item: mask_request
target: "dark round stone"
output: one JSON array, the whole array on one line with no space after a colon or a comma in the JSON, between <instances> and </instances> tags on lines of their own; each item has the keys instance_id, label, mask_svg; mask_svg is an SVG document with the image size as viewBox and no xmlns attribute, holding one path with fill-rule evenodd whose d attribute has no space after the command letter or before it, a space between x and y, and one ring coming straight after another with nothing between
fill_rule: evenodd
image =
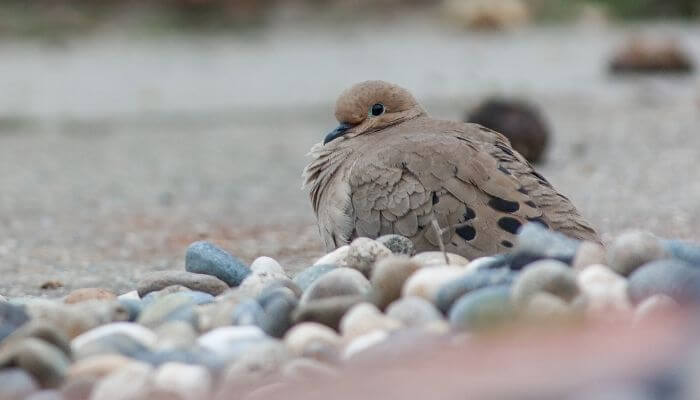
<instances>
[{"instance_id":1,"label":"dark round stone","mask_svg":"<svg viewBox=\"0 0 700 400\"><path fill-rule=\"evenodd\" d=\"M510 140L513 148L525 157L529 161L534 163L541 160L549 141L549 129L540 111L533 105L523 101L493 98L487 100L469 113L466 118L467 122L477 123L502 134Z\"/></svg>"}]
</instances>

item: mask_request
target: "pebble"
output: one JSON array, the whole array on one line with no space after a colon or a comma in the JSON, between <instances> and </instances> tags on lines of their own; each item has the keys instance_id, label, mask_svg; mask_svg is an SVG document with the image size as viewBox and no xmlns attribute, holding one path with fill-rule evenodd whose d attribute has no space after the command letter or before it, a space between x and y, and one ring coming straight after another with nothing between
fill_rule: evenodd
<instances>
[{"instance_id":1,"label":"pebble","mask_svg":"<svg viewBox=\"0 0 700 400\"><path fill-rule=\"evenodd\" d=\"M464 267L452 266L434 266L436 267L424 268L417 271L406 280L402 289L402 296L419 296L433 303L435 303L438 292L442 286L451 281L462 277L467 273Z\"/></svg>"},{"instance_id":2,"label":"pebble","mask_svg":"<svg viewBox=\"0 0 700 400\"><path fill-rule=\"evenodd\" d=\"M303 291L307 291L305 290L318 279L325 274L338 267L332 264L319 264L306 268L300 272L294 277L293 282Z\"/></svg>"},{"instance_id":3,"label":"pebble","mask_svg":"<svg viewBox=\"0 0 700 400\"><path fill-rule=\"evenodd\" d=\"M379 330L389 332L402 328L402 323L392 318L385 316L375 305L368 303L359 303L352 307L342 318L340 322L340 332L344 338L353 338Z\"/></svg>"},{"instance_id":4,"label":"pebble","mask_svg":"<svg viewBox=\"0 0 700 400\"><path fill-rule=\"evenodd\" d=\"M258 326L249 325L247 326L230 326L217 328L200 336L197 340L197 344L202 348L215 353L228 350L240 343L250 343L259 341L266 338L265 334Z\"/></svg>"},{"instance_id":5,"label":"pebble","mask_svg":"<svg viewBox=\"0 0 700 400\"><path fill-rule=\"evenodd\" d=\"M333 368L328 365L313 359L307 358L296 358L285 364L282 369L282 376L289 379L299 381L306 381L313 382L319 379L326 379L333 378L339 375L336 369Z\"/></svg>"},{"instance_id":6,"label":"pebble","mask_svg":"<svg viewBox=\"0 0 700 400\"><path fill-rule=\"evenodd\" d=\"M580 241L570 238L563 234L548 229L538 223L527 223L519 230L516 244L511 253L510 262L511 269L518 270L530 263L540 259L550 258L558 260L568 264L572 262L577 252Z\"/></svg>"},{"instance_id":7,"label":"pebble","mask_svg":"<svg viewBox=\"0 0 700 400\"><path fill-rule=\"evenodd\" d=\"M547 292L561 298L567 302L571 302L580 292L575 275L569 266L557 260L541 260L530 264L524 269L516 279L512 288L512 298L515 305L519 307L526 307L531 297L540 292Z\"/></svg>"},{"instance_id":8,"label":"pebble","mask_svg":"<svg viewBox=\"0 0 700 400\"><path fill-rule=\"evenodd\" d=\"M354 305L367 300L364 296L336 296L312 301L302 304L293 312L292 317L294 323L307 322L317 322L325 325L333 329L338 330L340 321L343 315Z\"/></svg>"},{"instance_id":9,"label":"pebble","mask_svg":"<svg viewBox=\"0 0 700 400\"><path fill-rule=\"evenodd\" d=\"M207 293L216 296L226 291L229 287L225 282L211 275L181 271L155 271L146 274L139 279L137 290L138 295L142 297L152 292L158 291L173 285L177 285L185 287L192 290Z\"/></svg>"},{"instance_id":10,"label":"pebble","mask_svg":"<svg viewBox=\"0 0 700 400\"><path fill-rule=\"evenodd\" d=\"M293 291L285 287L281 287L263 294L257 298L263 308L266 318L262 327L265 332L272 337L281 338L292 325L292 312L296 309L298 302L296 297Z\"/></svg>"},{"instance_id":11,"label":"pebble","mask_svg":"<svg viewBox=\"0 0 700 400\"><path fill-rule=\"evenodd\" d=\"M682 261L675 259L662 259L645 264L634 271L628 278L628 295L633 304L639 304L648 297L659 294L663 294L670 297L681 305L694 304L700 302L700 270Z\"/></svg>"},{"instance_id":12,"label":"pebble","mask_svg":"<svg viewBox=\"0 0 700 400\"><path fill-rule=\"evenodd\" d=\"M172 394L183 400L196 400L208 398L211 392L213 385L213 379L210 373L205 367L194 365L188 365L180 363L165 363L156 370L153 379L153 386L157 390Z\"/></svg>"},{"instance_id":13,"label":"pebble","mask_svg":"<svg viewBox=\"0 0 700 400\"><path fill-rule=\"evenodd\" d=\"M473 272L484 270L495 269L499 269L504 267L508 267L509 260L507 254L497 254L499 255L480 257L475 259L469 262L466 267L466 271Z\"/></svg>"},{"instance_id":14,"label":"pebble","mask_svg":"<svg viewBox=\"0 0 700 400\"><path fill-rule=\"evenodd\" d=\"M104 301L96 302L87 302L72 304L65 304L44 299L34 299L26 304L26 310L32 319L43 321L52 326L68 338L71 339L89 330L102 325L113 322L126 321L129 317L129 312L118 302L108 302Z\"/></svg>"},{"instance_id":15,"label":"pebble","mask_svg":"<svg viewBox=\"0 0 700 400\"><path fill-rule=\"evenodd\" d=\"M96 355L83 359L78 360L70 366L67 375L68 380L85 379L100 379L114 372L135 361L125 356L118 354L103 354L101 355Z\"/></svg>"},{"instance_id":16,"label":"pebble","mask_svg":"<svg viewBox=\"0 0 700 400\"><path fill-rule=\"evenodd\" d=\"M447 253L447 261L445 258L445 253L438 251L425 251L427 252L422 252L412 257L411 260L423 267L442 266L446 265L455 266L463 266L469 264L469 260L459 255L452 253Z\"/></svg>"},{"instance_id":17,"label":"pebble","mask_svg":"<svg viewBox=\"0 0 700 400\"><path fill-rule=\"evenodd\" d=\"M119 295L118 298L119 301L133 300L137 301L141 300L141 296L139 295L138 290L133 290L126 293Z\"/></svg>"},{"instance_id":18,"label":"pebble","mask_svg":"<svg viewBox=\"0 0 700 400\"><path fill-rule=\"evenodd\" d=\"M637 268L646 263L666 257L666 253L660 240L651 233L643 231L630 231L619 235L613 242L609 248L608 253L608 258L609 266L617 273L624 276L628 276L634 272Z\"/></svg>"},{"instance_id":19,"label":"pebble","mask_svg":"<svg viewBox=\"0 0 700 400\"><path fill-rule=\"evenodd\" d=\"M406 237L396 234L390 234L381 236L376 239L377 242L383 245L390 250L393 254L400 255L404 255L411 256L415 253L415 249L412 241Z\"/></svg>"},{"instance_id":20,"label":"pebble","mask_svg":"<svg viewBox=\"0 0 700 400\"><path fill-rule=\"evenodd\" d=\"M400 322L407 327L418 327L425 326L435 321L442 320L443 317L439 310L430 302L420 297L410 296L399 299L392 303L387 307L386 312L387 317L391 318Z\"/></svg>"},{"instance_id":21,"label":"pebble","mask_svg":"<svg viewBox=\"0 0 700 400\"><path fill-rule=\"evenodd\" d=\"M572 316L572 308L563 300L559 297L546 292L539 292L530 298L524 310L525 316L528 320L548 323L557 322Z\"/></svg>"},{"instance_id":22,"label":"pebble","mask_svg":"<svg viewBox=\"0 0 700 400\"><path fill-rule=\"evenodd\" d=\"M127 322L133 322L137 320L143 308L143 304L141 300L138 299L120 298L119 303L126 311L128 315Z\"/></svg>"},{"instance_id":23,"label":"pebble","mask_svg":"<svg viewBox=\"0 0 700 400\"><path fill-rule=\"evenodd\" d=\"M147 348L152 348L157 341L157 335L149 329L141 325L128 322L120 322L101 326L86 332L75 338L71 342L71 346L74 352L79 353L82 348L91 343L113 335L122 335L130 337Z\"/></svg>"},{"instance_id":24,"label":"pebble","mask_svg":"<svg viewBox=\"0 0 700 400\"><path fill-rule=\"evenodd\" d=\"M6 368L1 370L0 371L0 399L7 400L24 400L39 389L33 377L21 368Z\"/></svg>"},{"instance_id":25,"label":"pebble","mask_svg":"<svg viewBox=\"0 0 700 400\"><path fill-rule=\"evenodd\" d=\"M254 299L247 299L237 305L233 312L231 317L233 325L245 326L248 325L256 326L261 328L266 322L267 317L261 305Z\"/></svg>"},{"instance_id":26,"label":"pebble","mask_svg":"<svg viewBox=\"0 0 700 400\"><path fill-rule=\"evenodd\" d=\"M314 264L314 266L321 265L333 265L338 266L347 267L346 260L348 254L350 249L350 245L344 245L339 247L331 252L326 254L317 260Z\"/></svg>"},{"instance_id":27,"label":"pebble","mask_svg":"<svg viewBox=\"0 0 700 400\"><path fill-rule=\"evenodd\" d=\"M74 359L79 360L88 358L96 355L113 354L119 354L127 357L136 358L141 358L147 356L151 349L145 345L137 337L122 333L117 333L99 337L84 343L80 346L73 347Z\"/></svg>"},{"instance_id":28,"label":"pebble","mask_svg":"<svg viewBox=\"0 0 700 400\"><path fill-rule=\"evenodd\" d=\"M197 327L197 315L194 310L194 306L198 301L187 292L178 292L169 294L159 298L152 303L146 306L142 311L137 321L140 324L150 328L154 328L163 323L177 320L181 321L185 321Z\"/></svg>"},{"instance_id":29,"label":"pebble","mask_svg":"<svg viewBox=\"0 0 700 400\"><path fill-rule=\"evenodd\" d=\"M494 286L508 286L512 284L518 274L512 271L508 268L500 268L498 269L477 269L477 270L450 281L441 286L436 294L435 301L436 307L446 315L454 303L465 294L485 287Z\"/></svg>"},{"instance_id":30,"label":"pebble","mask_svg":"<svg viewBox=\"0 0 700 400\"><path fill-rule=\"evenodd\" d=\"M28 321L29 317L25 311L24 307L7 302L0 302L0 342Z\"/></svg>"},{"instance_id":31,"label":"pebble","mask_svg":"<svg viewBox=\"0 0 700 400\"><path fill-rule=\"evenodd\" d=\"M126 400L141 399L149 393L151 383L151 379L154 369L148 364L137 362L133 362L118 370L110 374L103 379L97 382L93 389L90 400Z\"/></svg>"},{"instance_id":32,"label":"pebble","mask_svg":"<svg viewBox=\"0 0 700 400\"><path fill-rule=\"evenodd\" d=\"M372 295L372 300L380 309L384 309L391 303L400 297L403 286L406 280L416 271L421 268L420 264L410 259L406 256L390 256L379 261L376 265L371 277Z\"/></svg>"},{"instance_id":33,"label":"pebble","mask_svg":"<svg viewBox=\"0 0 700 400\"><path fill-rule=\"evenodd\" d=\"M662 294L656 294L645 299L635 308L634 318L636 322L667 316L677 312L680 310L680 305L670 297Z\"/></svg>"},{"instance_id":34,"label":"pebble","mask_svg":"<svg viewBox=\"0 0 700 400\"><path fill-rule=\"evenodd\" d=\"M465 295L458 300L450 310L449 315L449 321L452 328L456 330L466 330L470 331L486 329L498 326L513 319L515 314L513 308L510 298L510 288L501 286L494 286L480 289Z\"/></svg>"},{"instance_id":35,"label":"pebble","mask_svg":"<svg viewBox=\"0 0 700 400\"><path fill-rule=\"evenodd\" d=\"M700 267L700 244L677 240L662 240L661 242L667 254L674 258L684 261L696 267Z\"/></svg>"},{"instance_id":36,"label":"pebble","mask_svg":"<svg viewBox=\"0 0 700 400\"><path fill-rule=\"evenodd\" d=\"M95 377L90 379L68 379L60 389L60 390L65 400L85 400L90 399L93 389L98 381Z\"/></svg>"},{"instance_id":37,"label":"pebble","mask_svg":"<svg viewBox=\"0 0 700 400\"><path fill-rule=\"evenodd\" d=\"M250 270L254 273L261 274L265 273L270 274L281 274L286 276L282 266L274 259L270 257L262 256L255 259L251 265Z\"/></svg>"},{"instance_id":38,"label":"pebble","mask_svg":"<svg viewBox=\"0 0 700 400\"><path fill-rule=\"evenodd\" d=\"M204 241L199 241L191 244L188 248L186 254L185 267L186 271L194 273L205 274L217 277L231 287L238 286L250 274L251 270L239 259L211 243Z\"/></svg>"},{"instance_id":39,"label":"pebble","mask_svg":"<svg viewBox=\"0 0 700 400\"><path fill-rule=\"evenodd\" d=\"M586 310L589 315L596 317L601 317L606 318L610 317L615 318L621 313L627 312L631 310L631 305L627 293L627 280L604 265L594 264L587 267L577 274L577 281L582 293L586 299Z\"/></svg>"},{"instance_id":40,"label":"pebble","mask_svg":"<svg viewBox=\"0 0 700 400\"><path fill-rule=\"evenodd\" d=\"M378 330L356 337L351 341L350 341L344 349L342 355L342 359L347 360L358 355L358 354L367 350L385 341L390 335L385 331Z\"/></svg>"},{"instance_id":41,"label":"pebble","mask_svg":"<svg viewBox=\"0 0 700 400\"><path fill-rule=\"evenodd\" d=\"M393 252L380 243L372 239L364 237L359 237L351 242L344 262L335 265L350 267L357 270L367 277L370 277L375 263L383 258L390 256Z\"/></svg>"},{"instance_id":42,"label":"pebble","mask_svg":"<svg viewBox=\"0 0 700 400\"><path fill-rule=\"evenodd\" d=\"M303 290L293 281L287 278L273 281L271 283L264 287L262 291L258 295L258 299L266 296L270 293L285 289L290 291L293 295L294 298L300 298L303 292Z\"/></svg>"},{"instance_id":43,"label":"pebble","mask_svg":"<svg viewBox=\"0 0 700 400\"><path fill-rule=\"evenodd\" d=\"M263 271L258 273L254 272L249 275L241 284L239 288L247 292L251 297L255 297L259 295L268 287L272 285L278 285L282 284L286 285L294 283L283 273L272 273Z\"/></svg>"},{"instance_id":44,"label":"pebble","mask_svg":"<svg viewBox=\"0 0 700 400\"><path fill-rule=\"evenodd\" d=\"M589 241L582 241L572 262L572 268L577 271L582 270L591 265L606 264L607 261L605 248L601 245L597 243Z\"/></svg>"},{"instance_id":45,"label":"pebble","mask_svg":"<svg viewBox=\"0 0 700 400\"><path fill-rule=\"evenodd\" d=\"M23 325L12 334L5 339L5 344L9 343L13 341L31 337L43 340L45 342L54 346L63 352L66 356L71 357L72 353L70 342L67 337L57 330L51 325L41 321L36 320L32 320Z\"/></svg>"},{"instance_id":46,"label":"pebble","mask_svg":"<svg viewBox=\"0 0 700 400\"><path fill-rule=\"evenodd\" d=\"M337 296L356 295L365 295L370 291L371 287L370 283L364 275L355 269L342 267L335 269L325 274L318 279L310 286L304 292L300 300L300 304L303 305L311 301Z\"/></svg>"},{"instance_id":47,"label":"pebble","mask_svg":"<svg viewBox=\"0 0 700 400\"><path fill-rule=\"evenodd\" d=\"M300 356L306 354L309 347L313 344L322 344L331 347L338 347L341 342L341 337L333 329L321 324L313 322L303 322L296 325L285 334L284 342L293 354Z\"/></svg>"},{"instance_id":48,"label":"pebble","mask_svg":"<svg viewBox=\"0 0 700 400\"><path fill-rule=\"evenodd\" d=\"M292 358L292 355L283 342L275 340L265 340L248 347L244 353L236 360L228 366L224 373L225 379L229 382L233 380L242 380L259 379L267 377L278 371L282 365Z\"/></svg>"},{"instance_id":49,"label":"pebble","mask_svg":"<svg viewBox=\"0 0 700 400\"><path fill-rule=\"evenodd\" d=\"M149 306L158 299L166 296L171 294L185 292L191 292L191 289L181 285L172 285L164 288L160 290L151 292L146 295L141 299L141 303L143 307Z\"/></svg>"},{"instance_id":50,"label":"pebble","mask_svg":"<svg viewBox=\"0 0 700 400\"><path fill-rule=\"evenodd\" d=\"M0 349L0 368L9 366L21 368L31 374L37 382L43 388L51 388L59 386L63 382L70 364L70 360L62 351L51 345L39 339L33 338L24 338L24 339L12 342Z\"/></svg>"},{"instance_id":51,"label":"pebble","mask_svg":"<svg viewBox=\"0 0 700 400\"><path fill-rule=\"evenodd\" d=\"M111 301L116 299L118 297L113 292L107 289L101 288L80 288L82 289L77 289L68 294L64 299L65 304L73 304L82 302L87 301L95 300L102 301Z\"/></svg>"}]
</instances>

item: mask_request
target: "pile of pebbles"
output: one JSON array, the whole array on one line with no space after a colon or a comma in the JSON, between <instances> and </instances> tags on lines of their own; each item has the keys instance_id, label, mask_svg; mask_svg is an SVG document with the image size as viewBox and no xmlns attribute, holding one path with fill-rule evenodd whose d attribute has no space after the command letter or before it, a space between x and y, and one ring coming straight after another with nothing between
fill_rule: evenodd
<instances>
[{"instance_id":1,"label":"pile of pebbles","mask_svg":"<svg viewBox=\"0 0 700 400\"><path fill-rule=\"evenodd\" d=\"M133 291L118 296L106 288L79 288L60 300L33 298L0 299L0 399L90 399L97 400L142 399L264 398L272 386L336 377L345 366L357 359L379 352L387 343L396 342L398 351L412 351L412 340L483 336L515 324L568 322L586 320L625 322L632 323L700 301L700 246L685 242L661 239L647 232L629 232L618 237L607 249L595 243L577 241L532 223L523 227L512 253L469 260L458 255L433 252L415 254L411 241L398 235L358 239L320 258L316 263L291 278L274 258L260 257L250 265L208 242L195 242L187 248L185 271L158 271L146 276Z\"/></svg>"}]
</instances>

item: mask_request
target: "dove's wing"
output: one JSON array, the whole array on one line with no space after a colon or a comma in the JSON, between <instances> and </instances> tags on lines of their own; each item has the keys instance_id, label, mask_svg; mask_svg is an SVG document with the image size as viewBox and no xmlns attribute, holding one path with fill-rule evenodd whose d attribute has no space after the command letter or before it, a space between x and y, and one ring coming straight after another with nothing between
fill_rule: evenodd
<instances>
[{"instance_id":1,"label":"dove's wing","mask_svg":"<svg viewBox=\"0 0 700 400\"><path fill-rule=\"evenodd\" d=\"M513 245L515 235L519 227L528 221L548 222L518 179L503 166L498 159L485 150L485 144L461 135L439 133L405 134L389 132L378 138L381 143L363 149L363 155L353 163L349 177L354 228L349 237L362 236L375 237L382 234L397 233L412 238L418 250L435 249L439 245L437 233L431 226L434 218L445 231L443 241L448 250L469 257L473 257L505 251Z\"/></svg>"}]
</instances>

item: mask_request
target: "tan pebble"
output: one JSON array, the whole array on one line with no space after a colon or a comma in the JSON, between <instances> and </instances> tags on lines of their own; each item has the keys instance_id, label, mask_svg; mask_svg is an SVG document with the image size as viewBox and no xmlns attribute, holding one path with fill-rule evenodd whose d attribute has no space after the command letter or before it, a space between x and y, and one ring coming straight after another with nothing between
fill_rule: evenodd
<instances>
[{"instance_id":1,"label":"tan pebble","mask_svg":"<svg viewBox=\"0 0 700 400\"><path fill-rule=\"evenodd\" d=\"M174 362L169 362L160 366L156 371L153 378L153 385L155 389L168 393L174 394L179 398L186 400L195 400L204 399L209 396L213 382L212 377L208 370L203 366L186 364Z\"/></svg>"},{"instance_id":2,"label":"tan pebble","mask_svg":"<svg viewBox=\"0 0 700 400\"><path fill-rule=\"evenodd\" d=\"M117 298L117 297L114 293L107 289L99 288L84 288L80 289L77 289L73 291L65 297L64 302L67 304L73 304L91 300L113 300Z\"/></svg>"},{"instance_id":3,"label":"tan pebble","mask_svg":"<svg viewBox=\"0 0 700 400\"><path fill-rule=\"evenodd\" d=\"M575 271L579 271L591 265L600 264L604 264L606 261L606 251L604 247L597 243L589 241L583 241L579 246L572 262L572 266Z\"/></svg>"},{"instance_id":4,"label":"tan pebble","mask_svg":"<svg viewBox=\"0 0 700 400\"><path fill-rule=\"evenodd\" d=\"M445 253L438 251L425 251L427 252L422 252L412 257L411 260L419 264L424 267L433 266L451 265L460 266L469 265L469 260L459 255L452 253L447 253L447 261L445 258Z\"/></svg>"},{"instance_id":5,"label":"tan pebble","mask_svg":"<svg viewBox=\"0 0 700 400\"><path fill-rule=\"evenodd\" d=\"M467 273L463 267L453 266L443 266L445 265L428 268L424 268L417 271L405 282L402 291L402 296L416 296L424 298L434 304L438 290L446 283L462 276Z\"/></svg>"},{"instance_id":6,"label":"tan pebble","mask_svg":"<svg viewBox=\"0 0 700 400\"><path fill-rule=\"evenodd\" d=\"M361 303L352 307L343 317L340 322L340 331L344 338L353 338L379 330L388 332L399 329L404 325L397 320L386 316L375 306L369 303Z\"/></svg>"},{"instance_id":7,"label":"tan pebble","mask_svg":"<svg viewBox=\"0 0 700 400\"><path fill-rule=\"evenodd\" d=\"M132 362L108 375L98 382L93 389L90 400L116 400L139 399L143 394L148 392L150 386L152 374L154 370L152 366L141 362Z\"/></svg>"},{"instance_id":8,"label":"tan pebble","mask_svg":"<svg viewBox=\"0 0 700 400\"><path fill-rule=\"evenodd\" d=\"M412 260L406 256L390 256L379 261L376 265L371 277L372 293L372 298L375 303L380 309L384 309L392 302L400 297L402 288L406 280L416 271L421 267L420 264Z\"/></svg>"},{"instance_id":9,"label":"tan pebble","mask_svg":"<svg viewBox=\"0 0 700 400\"><path fill-rule=\"evenodd\" d=\"M135 362L134 360L118 354L105 354L101 355L97 355L77 361L71 365L68 371L68 380L83 379L91 379L95 378L100 379L122 368L131 363Z\"/></svg>"},{"instance_id":10,"label":"tan pebble","mask_svg":"<svg viewBox=\"0 0 700 400\"><path fill-rule=\"evenodd\" d=\"M339 346L341 342L341 338L333 329L321 324L313 322L303 322L292 327L286 334L284 338L284 342L294 355L302 355L311 342L319 342L326 343L332 346Z\"/></svg>"},{"instance_id":11,"label":"tan pebble","mask_svg":"<svg viewBox=\"0 0 700 400\"><path fill-rule=\"evenodd\" d=\"M321 265L326 264L331 265L335 265L339 267L346 267L345 260L349 251L350 247L349 245L344 245L327 254L318 259L313 265Z\"/></svg>"},{"instance_id":12,"label":"tan pebble","mask_svg":"<svg viewBox=\"0 0 700 400\"><path fill-rule=\"evenodd\" d=\"M549 321L552 320L560 320L569 317L571 314L571 309L567 303L559 297L546 292L539 292L530 298L525 311L525 314L528 319Z\"/></svg>"}]
</instances>

